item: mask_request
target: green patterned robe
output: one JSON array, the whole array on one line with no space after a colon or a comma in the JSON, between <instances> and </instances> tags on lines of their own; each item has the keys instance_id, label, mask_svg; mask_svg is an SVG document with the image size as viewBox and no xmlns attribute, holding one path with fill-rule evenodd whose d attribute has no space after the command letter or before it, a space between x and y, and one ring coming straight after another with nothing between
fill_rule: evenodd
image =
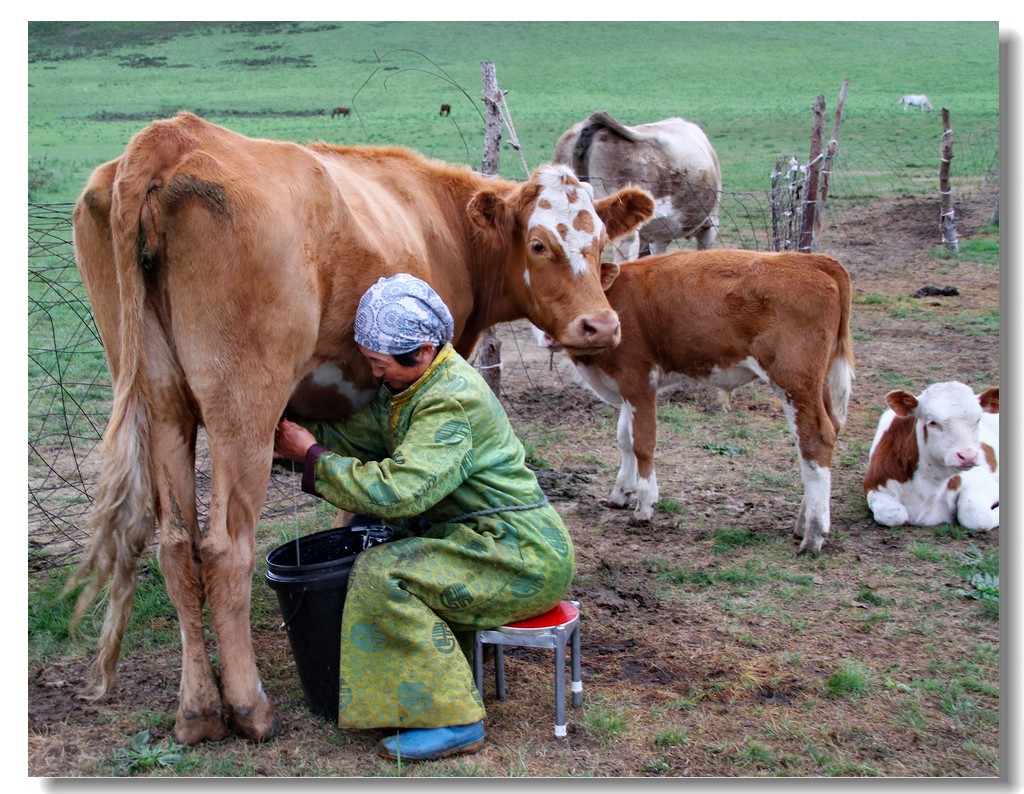
<instances>
[{"instance_id":1,"label":"green patterned robe","mask_svg":"<svg viewBox=\"0 0 1024 794\"><path fill-rule=\"evenodd\" d=\"M343 510L380 517L390 524L417 517L429 523L412 536L368 549L357 557L350 578L343 614L340 665L339 726L353 728L428 728L471 723L484 718L485 710L472 678L472 631L530 617L553 607L565 596L574 574L574 551L568 532L524 462L525 453L499 401L477 371L447 344L424 375L409 388L395 396L383 385L371 404L342 422L307 425L326 449L315 461L315 492Z\"/></svg>"}]
</instances>

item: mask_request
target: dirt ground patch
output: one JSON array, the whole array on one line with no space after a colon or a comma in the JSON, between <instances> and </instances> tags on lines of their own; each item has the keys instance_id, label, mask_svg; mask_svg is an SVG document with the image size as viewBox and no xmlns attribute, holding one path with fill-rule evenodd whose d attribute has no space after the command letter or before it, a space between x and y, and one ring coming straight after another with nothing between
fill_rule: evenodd
<instances>
[{"instance_id":1,"label":"dirt ground patch","mask_svg":"<svg viewBox=\"0 0 1024 794\"><path fill-rule=\"evenodd\" d=\"M966 318L999 311L999 269L930 256L939 241L936 202L901 197L860 209L856 233L827 232L822 249L842 261L853 278L857 380L833 475L832 533L819 557L796 556L790 530L801 496L795 454L780 407L768 389L751 385L735 393L728 413L703 386L682 387L664 399L668 420L661 423L656 461L661 496L672 508L658 510L650 527L630 526L628 512L602 507L618 469L614 412L581 387L566 360L535 348L524 322L501 327L503 402L535 461L543 485L574 534L578 571L570 596L583 604L584 708L569 710L568 738L554 740L550 655L542 651L511 650L507 658L509 699L497 702L487 678L488 744L475 756L402 769L404 775L752 777L761 776L995 776L999 774L998 622L983 616L977 602L955 595L963 583L954 564L970 549L998 556L1000 531L975 536L949 529L883 529L872 522L860 491L868 449L886 391L899 386L917 391L938 380L962 380L978 390L1000 383L999 337L974 331ZM170 737L179 674L177 655L132 648L123 654L117 688L98 704L73 697L85 679L86 658L31 663L28 674L28 774L43 777L111 775L111 754L145 726L157 742ZM286 776L385 776L399 773L371 753L380 732L340 732L306 712L285 635L268 619L253 626L258 657L268 691L280 707L286 729L275 741L260 746L234 739L186 751L194 764L151 774ZM960 238L968 239L990 220L993 198L980 197L956 208ZM862 666L869 687L862 695L838 696L826 683L846 662ZM923 287L954 288L956 294L914 298L901 310L870 296L909 298ZM709 442L732 434L738 454L714 454ZM255 597L270 604L274 598L261 580L254 585ZM723 546L723 529L744 542Z\"/></svg>"}]
</instances>

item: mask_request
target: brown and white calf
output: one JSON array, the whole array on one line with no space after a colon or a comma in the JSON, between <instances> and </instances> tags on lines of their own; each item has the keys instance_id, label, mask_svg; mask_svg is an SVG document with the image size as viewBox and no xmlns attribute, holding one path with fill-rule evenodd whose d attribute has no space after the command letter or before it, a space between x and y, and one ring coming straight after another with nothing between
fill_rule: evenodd
<instances>
[{"instance_id":1,"label":"brown and white calf","mask_svg":"<svg viewBox=\"0 0 1024 794\"><path fill-rule=\"evenodd\" d=\"M849 275L839 262L825 255L717 249L675 252L625 263L606 293L621 322L622 342L616 347L593 354L569 353L582 380L604 401L621 407L617 435L622 461L608 505L624 508L635 502L633 522L649 522L659 497L654 461L657 393L689 377L728 391L758 379L770 385L779 398L796 442L804 493L793 535L801 540L799 551L818 553L830 528L831 463L839 430L844 422L854 374L850 326L851 292ZM556 347L549 339L537 334L541 346Z\"/></svg>"},{"instance_id":2,"label":"brown and white calf","mask_svg":"<svg viewBox=\"0 0 1024 794\"><path fill-rule=\"evenodd\" d=\"M875 521L884 526L929 526L955 522L972 531L987 531L999 526L999 387L991 388L978 395L967 385L957 382L932 384L917 396L901 390L889 392L885 399L889 407L882 415L872 444L864 486L864 492Z\"/></svg>"}]
</instances>

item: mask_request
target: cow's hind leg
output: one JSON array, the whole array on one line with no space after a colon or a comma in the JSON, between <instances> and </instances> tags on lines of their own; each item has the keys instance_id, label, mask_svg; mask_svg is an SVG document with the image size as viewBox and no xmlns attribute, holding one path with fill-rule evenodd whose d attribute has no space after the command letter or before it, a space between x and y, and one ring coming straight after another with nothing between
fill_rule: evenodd
<instances>
[{"instance_id":1,"label":"cow's hind leg","mask_svg":"<svg viewBox=\"0 0 1024 794\"><path fill-rule=\"evenodd\" d=\"M160 531L159 561L169 595L177 610L182 642L182 667L178 709L175 722L175 738L179 743L191 744L222 739L229 733L223 720L220 690L215 672L207 651L202 613L205 597L203 580L196 562L196 550L199 534L194 475L195 421L174 422L156 421L153 426L153 457L159 467L157 479L157 506Z\"/></svg>"},{"instance_id":2,"label":"cow's hind leg","mask_svg":"<svg viewBox=\"0 0 1024 794\"><path fill-rule=\"evenodd\" d=\"M776 391L782 400L783 408L796 442L803 489L803 496L793 530L793 536L801 541L797 552L818 554L830 530L831 465L837 436L835 426L820 397L821 389L812 389L809 396L798 392L787 396L786 391L776 386Z\"/></svg>"},{"instance_id":3,"label":"cow's hind leg","mask_svg":"<svg viewBox=\"0 0 1024 794\"><path fill-rule=\"evenodd\" d=\"M207 652L203 620L204 584L197 561L197 545L200 537L195 488L195 458L197 422L184 382L184 376L167 343L161 326L151 316L147 318L148 353L147 376L150 387L150 438L156 496L156 515L159 527L159 561L168 594L176 609L182 641L182 665L178 709L175 722L175 737L178 742L189 744L222 739L228 732L222 718L221 695L216 675Z\"/></svg>"},{"instance_id":4,"label":"cow's hind leg","mask_svg":"<svg viewBox=\"0 0 1024 794\"><path fill-rule=\"evenodd\" d=\"M807 460L800 454L800 468L804 489L804 493L793 530L794 537L801 541L797 553L811 552L816 555L820 550L830 530L830 513L831 469Z\"/></svg>"},{"instance_id":5,"label":"cow's hind leg","mask_svg":"<svg viewBox=\"0 0 1024 794\"><path fill-rule=\"evenodd\" d=\"M237 733L258 742L268 739L280 732L282 724L263 688L252 643L250 617L252 576L255 566L255 535L266 492L271 465L273 430L284 399L282 394L281 404L261 417L239 405L213 418L205 414L213 477L209 519L198 548L213 628L217 638L221 675L221 688L227 725Z\"/></svg>"}]
</instances>

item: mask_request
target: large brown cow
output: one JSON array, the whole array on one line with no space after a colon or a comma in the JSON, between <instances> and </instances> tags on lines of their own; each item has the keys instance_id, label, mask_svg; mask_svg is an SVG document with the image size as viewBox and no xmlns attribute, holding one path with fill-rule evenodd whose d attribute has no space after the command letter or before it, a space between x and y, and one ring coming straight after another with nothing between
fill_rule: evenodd
<instances>
[{"instance_id":1,"label":"large brown cow","mask_svg":"<svg viewBox=\"0 0 1024 794\"><path fill-rule=\"evenodd\" d=\"M853 375L852 340L850 334L851 289L849 275L839 262L824 255L718 249L707 251L681 251L623 264L607 295L622 324L622 342L617 347L594 353L569 352L581 378L602 400L621 407L617 435L622 461L608 505L625 508L635 501L633 523L648 523L659 497L654 462L656 439L656 398L659 390L678 384L684 375L728 391L760 378L777 393L796 441L804 494L793 532L801 540L798 551L818 553L830 528L831 463L838 432L845 420ZM542 346L558 347L543 333L537 337Z\"/></svg>"},{"instance_id":2,"label":"large brown cow","mask_svg":"<svg viewBox=\"0 0 1024 794\"><path fill-rule=\"evenodd\" d=\"M607 195L628 185L636 185L650 192L657 201L656 215L638 231L615 243L615 259L620 262L635 259L641 255L665 253L670 242L678 238L695 239L698 249L709 249L717 238L722 177L717 155L703 130L692 122L676 117L633 126L626 126L602 109L565 131L556 144L553 161L571 166L582 180L593 184L597 197Z\"/></svg>"},{"instance_id":3,"label":"large brown cow","mask_svg":"<svg viewBox=\"0 0 1024 794\"><path fill-rule=\"evenodd\" d=\"M352 339L354 310L362 293L381 276L406 271L429 281L453 310L457 350L468 355L483 330L498 322L527 317L577 353L617 344L620 324L601 287L618 269L599 261L606 238L627 234L654 212L650 196L634 188L597 202L566 168L545 166L524 183L493 179L397 148L310 146L248 138L185 113L146 127L134 136L122 156L96 169L74 209L75 253L111 369L115 400L103 441L105 464L94 505L94 533L73 583L86 582L75 611L76 619L111 578L107 616L93 668L96 698L112 685L135 585L137 560L159 524L159 559L182 631L182 676L174 736L187 744L225 736L229 729L254 740L268 739L282 726L261 685L249 628L250 591L255 559L255 530L268 485L275 425L284 412L329 419L367 402L376 386ZM198 526L194 461L198 425L205 425L213 478L208 523ZM201 615L207 605L218 647L219 677L208 654Z\"/></svg>"}]
</instances>

